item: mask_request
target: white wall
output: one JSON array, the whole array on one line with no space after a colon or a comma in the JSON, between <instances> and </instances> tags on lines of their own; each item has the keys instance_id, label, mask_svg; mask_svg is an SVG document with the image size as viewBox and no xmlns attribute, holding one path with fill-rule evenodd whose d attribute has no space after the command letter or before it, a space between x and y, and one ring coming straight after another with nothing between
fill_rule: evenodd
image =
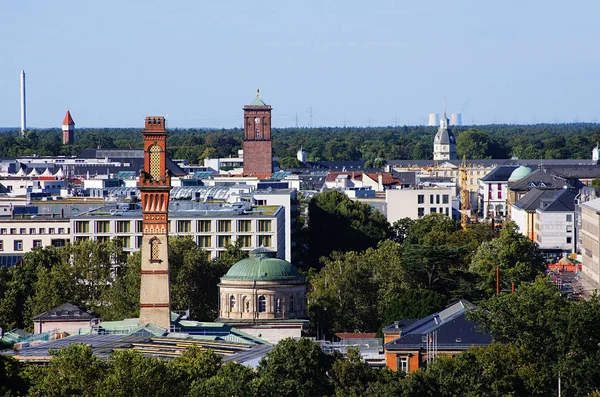
<instances>
[{"instance_id":1,"label":"white wall","mask_svg":"<svg viewBox=\"0 0 600 397\"><path fill-rule=\"evenodd\" d=\"M448 188L426 188L422 189L396 189L386 190L386 198L387 216L388 222L392 223L405 217L413 219L417 219L433 212L441 212L451 217L452 215L452 204L454 196L454 189ZM448 198L444 204L444 196ZM418 197L422 195L422 200Z\"/></svg>"},{"instance_id":2,"label":"white wall","mask_svg":"<svg viewBox=\"0 0 600 397\"><path fill-rule=\"evenodd\" d=\"M568 252L572 252L575 237L574 230L574 212L548 212L538 209L536 212L537 221L536 222L536 229L537 233L536 238L540 249L559 249ZM570 221L566 221L568 216L570 216ZM566 242L569 237L571 242Z\"/></svg>"}]
</instances>

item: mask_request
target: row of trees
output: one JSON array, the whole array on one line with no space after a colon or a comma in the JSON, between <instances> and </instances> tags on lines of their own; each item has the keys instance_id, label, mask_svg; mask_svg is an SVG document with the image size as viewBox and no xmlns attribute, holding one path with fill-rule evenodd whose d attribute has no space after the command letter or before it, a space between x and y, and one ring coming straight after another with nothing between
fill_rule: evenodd
<instances>
[{"instance_id":1,"label":"row of trees","mask_svg":"<svg viewBox=\"0 0 600 397\"><path fill-rule=\"evenodd\" d=\"M120 320L139 316L140 270L141 260L140 251L127 256L123 251L118 238L108 242L84 241L58 248L53 247L37 248L26 254L18 266L0 269L0 325L7 330L17 327L31 330L34 316L66 302L76 304L96 312L105 320ZM189 310L192 317L200 320L213 321L217 316L218 280L234 263L248 254L233 246L217 260L208 260L206 254L188 237L174 236L169 238L169 247L171 290L171 304L174 309Z\"/></svg>"},{"instance_id":2,"label":"row of trees","mask_svg":"<svg viewBox=\"0 0 600 397\"><path fill-rule=\"evenodd\" d=\"M406 126L402 127L342 128L299 128L273 129L274 153L285 167L297 167L296 153L301 147L307 151L309 161L338 161L363 160L374 166L381 165L385 160L398 159L432 159L432 144L437 127ZM596 124L577 123L573 124L504 125L487 125L467 127L453 127L457 140L457 153L460 158L463 154L472 159L517 157L531 159L563 159L567 158L590 159L590 151L600 139L600 126ZM140 129L77 129L75 144L67 146L61 145L61 132L57 129L29 131L22 139L17 131L0 134L0 156L47 155L75 155L87 148L138 148L142 146ZM236 128L216 130L190 129L172 130L167 141L171 157L197 163L208 157L212 158L234 156L242 146L242 130Z\"/></svg>"}]
</instances>

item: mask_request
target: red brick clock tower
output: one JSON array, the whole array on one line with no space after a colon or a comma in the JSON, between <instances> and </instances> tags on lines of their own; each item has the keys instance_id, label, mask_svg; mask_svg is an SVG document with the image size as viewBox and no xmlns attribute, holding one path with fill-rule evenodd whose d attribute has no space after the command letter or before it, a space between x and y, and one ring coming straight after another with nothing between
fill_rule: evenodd
<instances>
[{"instance_id":1,"label":"red brick clock tower","mask_svg":"<svg viewBox=\"0 0 600 397\"><path fill-rule=\"evenodd\" d=\"M252 104L244 106L244 127L243 152L244 176L254 176L269 177L273 174L272 161L271 115L272 106L266 105L259 96L259 90L257 90L256 97Z\"/></svg>"},{"instance_id":2,"label":"red brick clock tower","mask_svg":"<svg viewBox=\"0 0 600 397\"><path fill-rule=\"evenodd\" d=\"M140 173L138 186L141 195L143 232L141 252L140 326L151 323L167 329L170 329L170 294L168 248L168 211L171 182L170 176L166 166L166 143L167 133L164 117L145 117L145 128L142 132L144 144L144 168Z\"/></svg>"}]
</instances>

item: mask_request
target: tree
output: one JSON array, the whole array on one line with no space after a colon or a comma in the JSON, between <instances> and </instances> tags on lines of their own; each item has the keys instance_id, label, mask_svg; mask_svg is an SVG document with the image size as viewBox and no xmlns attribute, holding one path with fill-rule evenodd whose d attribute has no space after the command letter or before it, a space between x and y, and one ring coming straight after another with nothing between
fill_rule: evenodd
<instances>
[{"instance_id":1,"label":"tree","mask_svg":"<svg viewBox=\"0 0 600 397\"><path fill-rule=\"evenodd\" d=\"M10 397L15 396L26 395L28 390L28 385L25 379L21 375L24 365L19 362L10 356L0 355L0 396Z\"/></svg>"},{"instance_id":2,"label":"tree","mask_svg":"<svg viewBox=\"0 0 600 397\"><path fill-rule=\"evenodd\" d=\"M364 396L370 382L374 381L377 377L375 371L362 361L359 350L355 349L350 349L344 356L339 358L333 363L332 372L333 383L335 388L335 395L340 397L344 396Z\"/></svg>"},{"instance_id":3,"label":"tree","mask_svg":"<svg viewBox=\"0 0 600 397\"><path fill-rule=\"evenodd\" d=\"M452 234L460 229L460 224L444 214L438 213L432 213L418 219L411 224L410 224L405 241L410 244L431 245L441 245L445 244Z\"/></svg>"},{"instance_id":4,"label":"tree","mask_svg":"<svg viewBox=\"0 0 600 397\"><path fill-rule=\"evenodd\" d=\"M398 243L402 244L408 236L410 229L414 226L415 220L408 218L403 218L396 221L392 224L392 233L395 239Z\"/></svg>"},{"instance_id":5,"label":"tree","mask_svg":"<svg viewBox=\"0 0 600 397\"><path fill-rule=\"evenodd\" d=\"M511 282L519 283L524 281L528 282L532 281L544 271L545 267L543 258L538 249L536 244L518 232L518 228L513 222L509 222L504 227L497 238L481 244L474 255L471 263L470 270L478 274L480 289L490 296L494 293L496 281L496 265L500 268L502 288L506 289L510 288Z\"/></svg>"},{"instance_id":6,"label":"tree","mask_svg":"<svg viewBox=\"0 0 600 397\"><path fill-rule=\"evenodd\" d=\"M385 217L379 211L375 210L369 205L350 200L345 194L335 191L327 191L313 196L309 203L309 218L308 222L309 244L309 261L314 267L318 262L319 258L334 251L346 252L351 251L360 251L373 246L390 235L390 226Z\"/></svg>"},{"instance_id":7,"label":"tree","mask_svg":"<svg viewBox=\"0 0 600 397\"><path fill-rule=\"evenodd\" d=\"M47 365L29 367L27 373L31 383L28 395L33 396L97 396L98 385L105 375L107 370L106 364L94 356L90 347L80 344L72 344L57 351L50 352L53 357Z\"/></svg>"},{"instance_id":8,"label":"tree","mask_svg":"<svg viewBox=\"0 0 600 397\"><path fill-rule=\"evenodd\" d=\"M180 356L168 363L168 367L172 384L174 384L175 394L184 395L191 389L195 388L197 384L216 376L222 365L222 358L210 350L203 350L199 347L191 346Z\"/></svg>"},{"instance_id":9,"label":"tree","mask_svg":"<svg viewBox=\"0 0 600 397\"><path fill-rule=\"evenodd\" d=\"M305 397L330 395L333 389L331 380L327 374L331 371L334 358L322 351L319 345L305 338L296 341L289 337L280 341L271 352L267 353L261 360L257 369L260 391L263 396L292 396Z\"/></svg>"},{"instance_id":10,"label":"tree","mask_svg":"<svg viewBox=\"0 0 600 397\"><path fill-rule=\"evenodd\" d=\"M417 319L427 316L444 308L447 302L447 297L440 293L431 290L419 288L404 288L396 296L387 306L382 309L383 313L383 319L380 330L384 327L392 324L396 321L410 318Z\"/></svg>"},{"instance_id":11,"label":"tree","mask_svg":"<svg viewBox=\"0 0 600 397\"><path fill-rule=\"evenodd\" d=\"M304 167L304 163L303 163L296 158L291 156L289 157L284 157L279 160L279 167L284 168L282 169L297 168L302 168Z\"/></svg>"},{"instance_id":12,"label":"tree","mask_svg":"<svg viewBox=\"0 0 600 397\"><path fill-rule=\"evenodd\" d=\"M217 397L226 396L249 397L262 395L256 390L255 373L251 368L234 362L230 362L221 366L213 377L201 381L194 384L188 394L189 397Z\"/></svg>"}]
</instances>

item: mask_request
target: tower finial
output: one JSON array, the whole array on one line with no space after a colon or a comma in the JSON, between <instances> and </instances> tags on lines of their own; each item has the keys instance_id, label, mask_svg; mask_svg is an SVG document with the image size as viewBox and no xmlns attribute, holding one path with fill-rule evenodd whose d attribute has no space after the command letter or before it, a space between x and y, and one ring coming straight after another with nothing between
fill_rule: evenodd
<instances>
[{"instance_id":1,"label":"tower finial","mask_svg":"<svg viewBox=\"0 0 600 397\"><path fill-rule=\"evenodd\" d=\"M256 94L256 98L259 98L259 93L260 91L257 87Z\"/></svg>"}]
</instances>

